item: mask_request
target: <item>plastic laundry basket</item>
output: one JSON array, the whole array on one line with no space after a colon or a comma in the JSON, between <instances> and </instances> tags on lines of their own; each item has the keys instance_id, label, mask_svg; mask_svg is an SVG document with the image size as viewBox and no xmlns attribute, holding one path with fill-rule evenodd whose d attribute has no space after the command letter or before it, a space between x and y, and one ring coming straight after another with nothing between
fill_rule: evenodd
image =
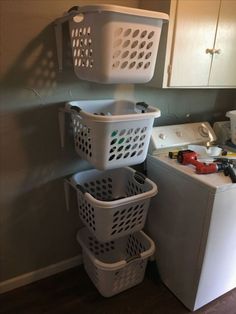
<instances>
[{"instance_id":1,"label":"plastic laundry basket","mask_svg":"<svg viewBox=\"0 0 236 314\"><path fill-rule=\"evenodd\" d=\"M155 118L160 116L160 110L142 103L136 104L130 101L100 100L95 100L91 101L75 101L68 103L66 107L71 113L74 135L75 148L78 154L84 159L88 160L95 168L103 170L133 165L141 163L145 160L152 131L153 122Z\"/></svg>"},{"instance_id":2,"label":"plastic laundry basket","mask_svg":"<svg viewBox=\"0 0 236 314\"><path fill-rule=\"evenodd\" d=\"M78 207L81 220L99 241L104 242L122 237L128 234L142 229L145 223L151 197L155 196L157 192L157 186L149 179L129 167L104 171L94 170L88 170L75 174L66 182L74 187L77 191Z\"/></svg>"},{"instance_id":3,"label":"plastic laundry basket","mask_svg":"<svg viewBox=\"0 0 236 314\"><path fill-rule=\"evenodd\" d=\"M143 83L149 81L153 76L163 21L168 20L168 15L163 13L131 8L112 5L92 5L78 8L76 12L68 16L73 59L74 70L77 76L81 79L103 83Z\"/></svg>"},{"instance_id":4,"label":"plastic laundry basket","mask_svg":"<svg viewBox=\"0 0 236 314\"><path fill-rule=\"evenodd\" d=\"M226 113L226 117L230 118L230 122L231 134L231 140L234 145L236 145L236 110L231 110L233 111L229 111Z\"/></svg>"},{"instance_id":5,"label":"plastic laundry basket","mask_svg":"<svg viewBox=\"0 0 236 314\"><path fill-rule=\"evenodd\" d=\"M142 231L127 236L115 241L110 241L106 243L100 243L92 236L86 228L82 228L77 235L77 239L81 246L82 246L84 266L90 278L101 294L106 297L109 297L136 285L142 282L145 272L147 261L150 256L154 254L155 248L153 241Z\"/></svg>"}]
</instances>

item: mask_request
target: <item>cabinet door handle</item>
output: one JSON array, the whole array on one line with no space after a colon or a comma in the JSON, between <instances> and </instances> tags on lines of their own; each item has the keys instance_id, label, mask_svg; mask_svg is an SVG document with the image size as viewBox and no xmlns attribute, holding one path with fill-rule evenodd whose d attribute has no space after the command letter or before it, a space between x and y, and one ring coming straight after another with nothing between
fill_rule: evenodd
<instances>
[{"instance_id":1,"label":"cabinet door handle","mask_svg":"<svg viewBox=\"0 0 236 314\"><path fill-rule=\"evenodd\" d=\"M207 55L208 53L213 54L213 49L207 48L206 51Z\"/></svg>"},{"instance_id":2,"label":"cabinet door handle","mask_svg":"<svg viewBox=\"0 0 236 314\"><path fill-rule=\"evenodd\" d=\"M219 54L221 53L221 49L214 49L214 53Z\"/></svg>"},{"instance_id":3,"label":"cabinet door handle","mask_svg":"<svg viewBox=\"0 0 236 314\"><path fill-rule=\"evenodd\" d=\"M209 53L212 55L216 53L216 54L220 54L221 53L221 49L217 49L213 48L214 49L207 48L206 51L207 55Z\"/></svg>"}]
</instances>

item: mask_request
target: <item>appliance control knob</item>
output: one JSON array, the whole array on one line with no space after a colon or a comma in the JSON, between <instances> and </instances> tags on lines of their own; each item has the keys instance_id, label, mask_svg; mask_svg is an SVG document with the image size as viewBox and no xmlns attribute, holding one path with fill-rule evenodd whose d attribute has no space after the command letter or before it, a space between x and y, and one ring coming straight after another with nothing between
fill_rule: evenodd
<instances>
[{"instance_id":1,"label":"appliance control knob","mask_svg":"<svg viewBox=\"0 0 236 314\"><path fill-rule=\"evenodd\" d=\"M164 133L160 133L159 136L160 139L165 140L166 139L166 135Z\"/></svg>"},{"instance_id":2,"label":"appliance control knob","mask_svg":"<svg viewBox=\"0 0 236 314\"><path fill-rule=\"evenodd\" d=\"M199 128L199 132L202 137L208 137L209 136L209 132L207 128L204 126L200 126Z\"/></svg>"}]
</instances>

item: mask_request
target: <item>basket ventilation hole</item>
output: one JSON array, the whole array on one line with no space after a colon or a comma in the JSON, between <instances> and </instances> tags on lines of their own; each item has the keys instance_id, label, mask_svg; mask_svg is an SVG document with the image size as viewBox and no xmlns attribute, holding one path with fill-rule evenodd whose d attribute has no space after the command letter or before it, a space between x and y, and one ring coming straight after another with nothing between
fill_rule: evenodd
<instances>
[{"instance_id":1,"label":"basket ventilation hole","mask_svg":"<svg viewBox=\"0 0 236 314\"><path fill-rule=\"evenodd\" d=\"M136 30L133 32L133 36L134 38L137 37L140 31L138 30Z\"/></svg>"},{"instance_id":2,"label":"basket ventilation hole","mask_svg":"<svg viewBox=\"0 0 236 314\"><path fill-rule=\"evenodd\" d=\"M81 219L90 230L92 229L92 231L96 231L95 221L94 208L89 204L82 198L80 198L79 214Z\"/></svg>"},{"instance_id":3,"label":"basket ventilation hole","mask_svg":"<svg viewBox=\"0 0 236 314\"><path fill-rule=\"evenodd\" d=\"M138 44L138 41L134 41L131 46L131 48L135 48Z\"/></svg>"},{"instance_id":4,"label":"basket ventilation hole","mask_svg":"<svg viewBox=\"0 0 236 314\"><path fill-rule=\"evenodd\" d=\"M81 121L78 116L74 115L72 117L72 123L74 130L74 137L76 150L77 150L79 155L80 154L86 155L87 158L91 158L92 156L92 151L91 140L90 129L86 127L88 126L82 124L80 121Z\"/></svg>"},{"instance_id":5,"label":"basket ventilation hole","mask_svg":"<svg viewBox=\"0 0 236 314\"><path fill-rule=\"evenodd\" d=\"M116 37L120 36L123 30L122 28L118 28L117 30L116 28L115 35Z\"/></svg>"},{"instance_id":6,"label":"basket ventilation hole","mask_svg":"<svg viewBox=\"0 0 236 314\"><path fill-rule=\"evenodd\" d=\"M112 132L111 136L113 137L117 135L118 131L119 130L116 130Z\"/></svg>"},{"instance_id":7,"label":"basket ventilation hole","mask_svg":"<svg viewBox=\"0 0 236 314\"><path fill-rule=\"evenodd\" d=\"M154 31L149 32L146 30L141 30L128 28L126 29L121 28L117 28L114 33L114 37L115 39L113 43L114 50L113 55L114 62L112 64L113 70L126 70L130 71L149 70L151 63L152 51L154 36L155 35ZM143 62L146 60L151 60L148 62Z\"/></svg>"},{"instance_id":8,"label":"basket ventilation hole","mask_svg":"<svg viewBox=\"0 0 236 314\"><path fill-rule=\"evenodd\" d=\"M130 62L129 68L131 69L135 67L136 63L137 62L132 62L131 64Z\"/></svg>"},{"instance_id":9,"label":"basket ventilation hole","mask_svg":"<svg viewBox=\"0 0 236 314\"><path fill-rule=\"evenodd\" d=\"M127 50L122 54L122 58L126 58L129 54L129 51Z\"/></svg>"},{"instance_id":10,"label":"basket ventilation hole","mask_svg":"<svg viewBox=\"0 0 236 314\"><path fill-rule=\"evenodd\" d=\"M130 28L126 30L125 29L124 36L125 37L126 37L130 35L132 31Z\"/></svg>"},{"instance_id":11,"label":"basket ventilation hole","mask_svg":"<svg viewBox=\"0 0 236 314\"><path fill-rule=\"evenodd\" d=\"M139 52L138 59L142 59L144 55L144 54L143 50L140 54Z\"/></svg>"},{"instance_id":12,"label":"basket ventilation hole","mask_svg":"<svg viewBox=\"0 0 236 314\"><path fill-rule=\"evenodd\" d=\"M122 136L126 133L126 129L124 129L120 131L119 134L121 136Z\"/></svg>"},{"instance_id":13,"label":"basket ventilation hole","mask_svg":"<svg viewBox=\"0 0 236 314\"><path fill-rule=\"evenodd\" d=\"M147 127L142 127L144 128L129 129L116 130L111 133L111 137L112 139L110 142L110 147L109 152L110 154L108 158L109 161L113 161L122 159L132 158L136 156L140 156L143 152L143 148L145 144L146 133Z\"/></svg>"},{"instance_id":14,"label":"basket ventilation hole","mask_svg":"<svg viewBox=\"0 0 236 314\"><path fill-rule=\"evenodd\" d=\"M139 254L145 251L145 247L144 246L135 236L131 235L130 234L128 241L126 250L128 255L131 256L135 256L133 255Z\"/></svg>"},{"instance_id":15,"label":"basket ventilation hole","mask_svg":"<svg viewBox=\"0 0 236 314\"><path fill-rule=\"evenodd\" d=\"M143 271L145 264L146 266L146 261L141 260L131 265L125 267L122 271L118 272L115 273L114 281L112 289L114 293L117 293L124 290L128 287L135 285L139 282L140 282L143 276Z\"/></svg>"},{"instance_id":16,"label":"basket ventilation hole","mask_svg":"<svg viewBox=\"0 0 236 314\"><path fill-rule=\"evenodd\" d=\"M139 194L144 192L145 191L141 188L143 187L141 187L133 182L128 181L128 186L127 191L128 189L128 195L131 196Z\"/></svg>"},{"instance_id":17,"label":"basket ventilation hole","mask_svg":"<svg viewBox=\"0 0 236 314\"><path fill-rule=\"evenodd\" d=\"M81 67L92 68L94 63L93 56L93 49L91 48L92 44L91 33L91 28L89 25L88 27L78 28L80 29L76 28L72 29L71 33L72 41L73 54L74 58L74 66L77 67Z\"/></svg>"},{"instance_id":18,"label":"basket ventilation hole","mask_svg":"<svg viewBox=\"0 0 236 314\"><path fill-rule=\"evenodd\" d=\"M144 223L144 205L143 203L141 204L134 206L124 208L126 209L116 211L113 216L113 224L111 230L111 236L113 236L122 232L126 232L129 233L138 229L140 224Z\"/></svg>"},{"instance_id":19,"label":"basket ventilation hole","mask_svg":"<svg viewBox=\"0 0 236 314\"><path fill-rule=\"evenodd\" d=\"M89 237L88 241L88 245L90 250L94 255L98 256L105 253L105 252L109 252L115 249L114 245L114 241L112 241L104 243L99 243L95 238Z\"/></svg>"},{"instance_id":20,"label":"basket ventilation hole","mask_svg":"<svg viewBox=\"0 0 236 314\"><path fill-rule=\"evenodd\" d=\"M95 198L102 201L108 201L113 199L112 192L112 178L108 177L109 178L104 178L101 180L97 180L84 183L84 187L85 187L87 192L88 192Z\"/></svg>"},{"instance_id":21,"label":"basket ventilation hole","mask_svg":"<svg viewBox=\"0 0 236 314\"><path fill-rule=\"evenodd\" d=\"M112 161L115 157L114 153L113 156L112 154L109 158L109 161Z\"/></svg>"},{"instance_id":22,"label":"basket ventilation hole","mask_svg":"<svg viewBox=\"0 0 236 314\"><path fill-rule=\"evenodd\" d=\"M150 32L148 35L148 39L151 39L154 35L154 31Z\"/></svg>"},{"instance_id":23,"label":"basket ventilation hole","mask_svg":"<svg viewBox=\"0 0 236 314\"><path fill-rule=\"evenodd\" d=\"M145 47L146 43L144 40L143 43L142 41L139 47L141 49Z\"/></svg>"},{"instance_id":24,"label":"basket ventilation hole","mask_svg":"<svg viewBox=\"0 0 236 314\"><path fill-rule=\"evenodd\" d=\"M146 30L142 32L140 36L142 38L143 38L147 35L147 31Z\"/></svg>"},{"instance_id":25,"label":"basket ventilation hole","mask_svg":"<svg viewBox=\"0 0 236 314\"><path fill-rule=\"evenodd\" d=\"M137 51L133 51L130 56L131 59L135 58L136 54L137 56Z\"/></svg>"},{"instance_id":26,"label":"basket ventilation hole","mask_svg":"<svg viewBox=\"0 0 236 314\"><path fill-rule=\"evenodd\" d=\"M137 69L138 69L142 68L143 62L139 62L137 65Z\"/></svg>"},{"instance_id":27,"label":"basket ventilation hole","mask_svg":"<svg viewBox=\"0 0 236 314\"><path fill-rule=\"evenodd\" d=\"M126 60L125 63L124 61L121 65L121 68L124 69L127 67L128 63Z\"/></svg>"},{"instance_id":28,"label":"basket ventilation hole","mask_svg":"<svg viewBox=\"0 0 236 314\"><path fill-rule=\"evenodd\" d=\"M153 42L149 42L151 43L148 43L147 48L148 49L149 49L153 46Z\"/></svg>"},{"instance_id":29,"label":"basket ventilation hole","mask_svg":"<svg viewBox=\"0 0 236 314\"><path fill-rule=\"evenodd\" d=\"M123 47L123 48L127 48L129 45L130 44L130 40L126 40L125 42L124 40Z\"/></svg>"}]
</instances>

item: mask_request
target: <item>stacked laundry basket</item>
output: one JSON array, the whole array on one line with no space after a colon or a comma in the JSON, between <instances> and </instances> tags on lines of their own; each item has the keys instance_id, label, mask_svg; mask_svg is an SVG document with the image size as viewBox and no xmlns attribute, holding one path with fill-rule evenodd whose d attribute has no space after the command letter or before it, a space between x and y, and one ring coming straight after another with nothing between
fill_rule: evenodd
<instances>
[{"instance_id":1,"label":"stacked laundry basket","mask_svg":"<svg viewBox=\"0 0 236 314\"><path fill-rule=\"evenodd\" d=\"M151 197L155 196L157 192L157 186L142 174L129 167L143 162L146 157L154 119L160 116L160 110L143 102L135 103L130 101L109 99L107 100L93 100L73 101L66 104L60 111L60 117L66 112L70 114L74 137L75 149L79 156L90 162L94 169L78 172L65 181L66 192L71 185L76 191L79 215L85 227L78 231L77 239L82 248L84 265L89 276L99 291L104 296L109 297L140 283L143 279L148 258L153 254L155 249L153 241L142 231L145 223ZM143 82L147 80L146 71L151 78L156 57L161 28L162 20L167 18L160 13L115 6L102 5L84 7L70 13L68 19L70 27L71 41L75 72L82 79L99 81L103 83L126 82ZM97 51L101 45L98 38L103 41L103 51ZM99 67L96 60L99 56ZM155 45L155 52L151 49Z\"/></svg>"}]
</instances>

